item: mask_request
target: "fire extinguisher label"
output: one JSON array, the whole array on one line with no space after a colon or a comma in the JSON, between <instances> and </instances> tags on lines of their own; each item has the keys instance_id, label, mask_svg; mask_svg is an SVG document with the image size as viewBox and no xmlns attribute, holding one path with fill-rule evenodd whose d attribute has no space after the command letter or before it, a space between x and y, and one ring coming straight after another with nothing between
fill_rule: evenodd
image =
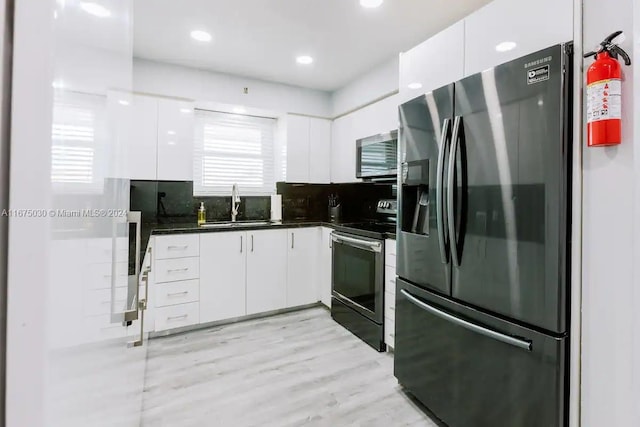
<instances>
[{"instance_id":1,"label":"fire extinguisher label","mask_svg":"<svg viewBox=\"0 0 640 427\"><path fill-rule=\"evenodd\" d=\"M618 79L612 79L610 80L604 80L592 83L587 86L587 119L588 123L604 120L617 119L621 119L621 81Z\"/></svg>"}]
</instances>

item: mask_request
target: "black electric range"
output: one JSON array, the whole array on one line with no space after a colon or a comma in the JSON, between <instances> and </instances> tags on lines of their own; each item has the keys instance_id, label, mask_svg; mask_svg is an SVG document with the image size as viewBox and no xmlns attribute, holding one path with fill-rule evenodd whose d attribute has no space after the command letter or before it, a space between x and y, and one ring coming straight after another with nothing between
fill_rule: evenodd
<instances>
[{"instance_id":1,"label":"black electric range","mask_svg":"<svg viewBox=\"0 0 640 427\"><path fill-rule=\"evenodd\" d=\"M333 261L332 278L332 304L331 308L332 318L378 351L384 351L386 347L384 341L384 268L385 239L396 230L395 224L397 208L396 200L380 200L377 211L380 220L336 225L332 237L332 257Z\"/></svg>"}]
</instances>

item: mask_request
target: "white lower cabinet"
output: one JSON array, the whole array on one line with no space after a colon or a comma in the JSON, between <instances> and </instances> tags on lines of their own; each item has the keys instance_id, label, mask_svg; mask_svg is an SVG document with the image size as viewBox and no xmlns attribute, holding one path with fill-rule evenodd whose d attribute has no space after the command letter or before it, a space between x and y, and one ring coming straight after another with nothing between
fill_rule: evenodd
<instances>
[{"instance_id":1,"label":"white lower cabinet","mask_svg":"<svg viewBox=\"0 0 640 427\"><path fill-rule=\"evenodd\" d=\"M247 232L248 246L246 276L246 307L247 315L276 310L285 308L287 299L287 230L260 230Z\"/></svg>"},{"instance_id":2,"label":"white lower cabinet","mask_svg":"<svg viewBox=\"0 0 640 427\"><path fill-rule=\"evenodd\" d=\"M147 317L151 319L152 331L158 332L198 324L203 324L316 303L321 299L330 307L331 279L330 228L309 227L305 228L277 229L248 231L210 232L188 235L154 236L150 241L154 257L151 265L148 312ZM99 306L91 310L99 311Z\"/></svg>"},{"instance_id":3,"label":"white lower cabinet","mask_svg":"<svg viewBox=\"0 0 640 427\"><path fill-rule=\"evenodd\" d=\"M323 227L321 231L321 241L319 255L319 262L320 270L318 276L318 288L320 301L327 307L331 308L332 276L332 245L331 234L333 230L327 227Z\"/></svg>"},{"instance_id":4,"label":"white lower cabinet","mask_svg":"<svg viewBox=\"0 0 640 427\"><path fill-rule=\"evenodd\" d=\"M300 229L289 229L287 232L288 245L287 266L287 282L286 307L295 307L314 303L318 301L317 284L317 258L319 238L320 236L317 228L302 228Z\"/></svg>"},{"instance_id":5,"label":"white lower cabinet","mask_svg":"<svg viewBox=\"0 0 640 427\"><path fill-rule=\"evenodd\" d=\"M246 315L246 273L247 251L247 232L224 232L222 233L203 233L200 237L200 318L201 324L230 318L240 317Z\"/></svg>"},{"instance_id":6,"label":"white lower cabinet","mask_svg":"<svg viewBox=\"0 0 640 427\"><path fill-rule=\"evenodd\" d=\"M396 240L387 239L385 242L385 282L384 315L385 319L384 323L385 335L385 344L393 348L395 347L395 309L396 287Z\"/></svg>"}]
</instances>

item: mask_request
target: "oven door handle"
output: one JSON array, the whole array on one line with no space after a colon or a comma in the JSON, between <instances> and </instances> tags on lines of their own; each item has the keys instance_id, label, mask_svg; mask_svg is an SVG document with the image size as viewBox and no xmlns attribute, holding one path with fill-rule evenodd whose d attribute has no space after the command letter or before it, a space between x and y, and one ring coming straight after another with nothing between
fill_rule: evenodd
<instances>
[{"instance_id":1,"label":"oven door handle","mask_svg":"<svg viewBox=\"0 0 640 427\"><path fill-rule=\"evenodd\" d=\"M379 242L358 239L341 235L332 234L332 242L344 243L348 244L352 246L362 247L371 251L378 253L382 252L382 244Z\"/></svg>"}]
</instances>

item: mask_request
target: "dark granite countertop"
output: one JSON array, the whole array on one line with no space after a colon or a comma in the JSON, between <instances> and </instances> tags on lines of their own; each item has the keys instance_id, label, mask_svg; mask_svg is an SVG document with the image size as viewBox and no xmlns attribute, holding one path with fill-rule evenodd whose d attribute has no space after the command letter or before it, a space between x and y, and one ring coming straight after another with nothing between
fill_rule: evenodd
<instances>
[{"instance_id":1,"label":"dark granite countertop","mask_svg":"<svg viewBox=\"0 0 640 427\"><path fill-rule=\"evenodd\" d=\"M194 223L178 223L156 224L147 224L151 230L151 235L163 235L178 234L199 233L222 232L275 229L282 228L288 229L293 228L319 227L320 226L333 228L340 227L341 224L320 221L308 220L289 220L286 221L272 223L252 224L253 220L246 224L240 221L229 227L201 227ZM396 239L395 233L385 233L385 238Z\"/></svg>"}]
</instances>

